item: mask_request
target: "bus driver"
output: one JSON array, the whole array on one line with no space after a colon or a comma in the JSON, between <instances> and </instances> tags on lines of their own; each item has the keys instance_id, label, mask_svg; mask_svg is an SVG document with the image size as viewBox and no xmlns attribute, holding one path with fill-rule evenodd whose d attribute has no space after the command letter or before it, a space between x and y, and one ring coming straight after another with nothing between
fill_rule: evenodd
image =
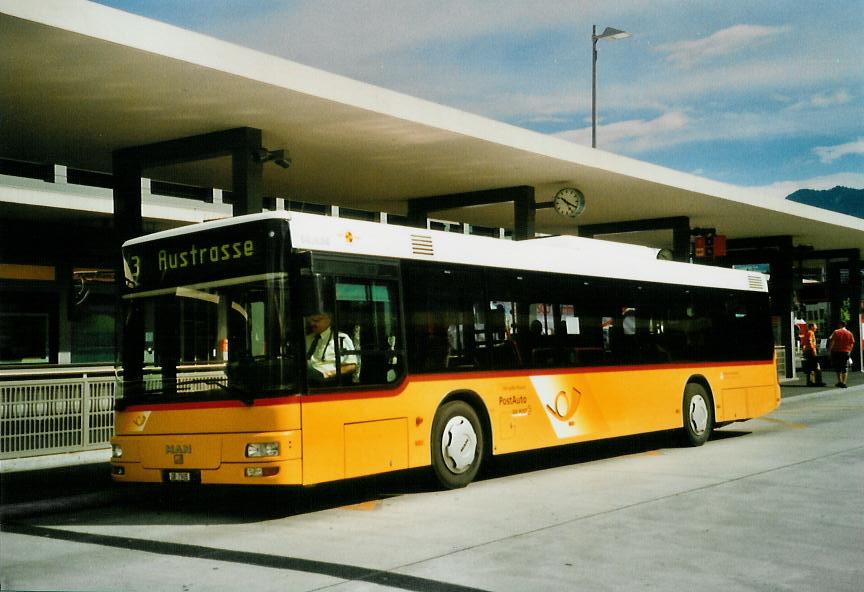
<instances>
[{"instance_id":1,"label":"bus driver","mask_svg":"<svg viewBox=\"0 0 864 592\"><path fill-rule=\"evenodd\" d=\"M332 381L337 377L336 366L336 350L332 327L330 314L325 312L319 312L306 317L306 334L305 339L307 366L307 376L311 384L322 384ZM354 344L346 333L338 332L340 360L340 375L349 375L354 372L357 366L357 357L352 353L342 353L354 351Z\"/></svg>"}]
</instances>

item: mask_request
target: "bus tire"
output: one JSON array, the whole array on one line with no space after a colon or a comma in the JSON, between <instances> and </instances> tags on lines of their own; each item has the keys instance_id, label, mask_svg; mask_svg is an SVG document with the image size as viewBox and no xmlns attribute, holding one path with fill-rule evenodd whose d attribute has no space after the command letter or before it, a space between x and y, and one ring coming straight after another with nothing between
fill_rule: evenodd
<instances>
[{"instance_id":1,"label":"bus tire","mask_svg":"<svg viewBox=\"0 0 864 592\"><path fill-rule=\"evenodd\" d=\"M713 429L714 421L713 403L705 388L697 383L689 383L685 388L682 406L684 442L691 446L700 446L706 443L710 437Z\"/></svg>"},{"instance_id":2,"label":"bus tire","mask_svg":"<svg viewBox=\"0 0 864 592\"><path fill-rule=\"evenodd\" d=\"M432 451L432 469L439 483L446 489L454 489L467 486L476 476L482 462L485 443L481 423L476 412L470 405L463 401L456 400L446 403L439 408L432 425L431 447Z\"/></svg>"}]
</instances>

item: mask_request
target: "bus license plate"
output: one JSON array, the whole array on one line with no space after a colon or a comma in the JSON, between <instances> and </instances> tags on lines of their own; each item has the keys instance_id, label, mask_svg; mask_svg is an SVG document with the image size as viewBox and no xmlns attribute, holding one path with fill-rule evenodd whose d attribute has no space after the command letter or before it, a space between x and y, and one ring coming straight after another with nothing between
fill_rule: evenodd
<instances>
[{"instance_id":1,"label":"bus license plate","mask_svg":"<svg viewBox=\"0 0 864 592\"><path fill-rule=\"evenodd\" d=\"M170 482L192 482L192 476L190 472L186 471L169 471L168 476Z\"/></svg>"}]
</instances>

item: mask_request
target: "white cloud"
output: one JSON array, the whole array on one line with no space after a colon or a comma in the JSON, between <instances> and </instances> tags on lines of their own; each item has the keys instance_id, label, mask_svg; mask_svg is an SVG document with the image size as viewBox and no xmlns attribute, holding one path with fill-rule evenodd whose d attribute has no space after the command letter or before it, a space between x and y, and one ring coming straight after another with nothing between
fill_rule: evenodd
<instances>
[{"instance_id":1,"label":"white cloud","mask_svg":"<svg viewBox=\"0 0 864 592\"><path fill-rule=\"evenodd\" d=\"M669 139L689 125L690 119L685 113L678 111L672 111L650 120L639 119L617 122L605 125L598 125L598 138L602 138L603 146L608 148L614 145L619 146L626 145L631 151L639 151L649 149L670 141ZM561 132L554 135L577 143L590 144L591 127Z\"/></svg>"},{"instance_id":2,"label":"white cloud","mask_svg":"<svg viewBox=\"0 0 864 592\"><path fill-rule=\"evenodd\" d=\"M799 180L782 181L765 186L747 187L755 194L770 198L781 199L800 189L828 190L838 186L854 188L864 188L864 173L839 173L831 175Z\"/></svg>"},{"instance_id":3,"label":"white cloud","mask_svg":"<svg viewBox=\"0 0 864 592\"><path fill-rule=\"evenodd\" d=\"M859 138L857 141L833 146L822 146L813 148L813 152L817 155L823 164L829 164L840 158L849 155L864 155L864 138Z\"/></svg>"},{"instance_id":4,"label":"white cloud","mask_svg":"<svg viewBox=\"0 0 864 592\"><path fill-rule=\"evenodd\" d=\"M832 93L816 95L810 99L810 103L813 107L824 108L849 103L852 97L844 88Z\"/></svg>"},{"instance_id":5,"label":"white cloud","mask_svg":"<svg viewBox=\"0 0 864 592\"><path fill-rule=\"evenodd\" d=\"M598 143L608 150L634 155L652 150L677 146L695 142L753 140L786 136L800 131L795 121L779 118L766 118L763 114L742 112L711 113L707 116L696 117L691 113L675 109L652 119L634 119L598 126ZM590 127L560 132L555 135L574 142L585 144L590 144Z\"/></svg>"},{"instance_id":6,"label":"white cloud","mask_svg":"<svg viewBox=\"0 0 864 592\"><path fill-rule=\"evenodd\" d=\"M700 113L690 110L668 110L657 117L649 119L634 119L607 124L598 124L598 144L605 149L636 157L652 150L672 148L694 143L729 142L757 142L782 138L790 138L848 131L848 113L842 110L828 110L822 118L802 117L796 118L768 113L729 110L725 111L707 111ZM863 138L856 142L813 150L826 164L846 155L862 153ZM590 126L561 132L554 135L581 144L590 144Z\"/></svg>"},{"instance_id":7,"label":"white cloud","mask_svg":"<svg viewBox=\"0 0 864 592\"><path fill-rule=\"evenodd\" d=\"M845 89L839 89L833 92L816 94L793 104L788 107L791 110L796 110L823 109L848 104L853 100L853 96Z\"/></svg>"},{"instance_id":8,"label":"white cloud","mask_svg":"<svg viewBox=\"0 0 864 592\"><path fill-rule=\"evenodd\" d=\"M742 24L720 30L707 37L694 40L680 41L658 46L657 50L666 54L667 61L680 68L691 68L697 65L736 53L749 50L756 46L764 44L772 38L790 31L791 27L772 27Z\"/></svg>"}]
</instances>

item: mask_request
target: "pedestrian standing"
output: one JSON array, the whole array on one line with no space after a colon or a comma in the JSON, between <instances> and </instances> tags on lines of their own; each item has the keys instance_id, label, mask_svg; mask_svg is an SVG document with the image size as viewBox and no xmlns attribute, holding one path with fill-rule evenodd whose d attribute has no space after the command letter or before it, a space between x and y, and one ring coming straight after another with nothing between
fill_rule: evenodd
<instances>
[{"instance_id":1,"label":"pedestrian standing","mask_svg":"<svg viewBox=\"0 0 864 592\"><path fill-rule=\"evenodd\" d=\"M817 355L816 342L815 334L817 327L814 323L809 323L806 328L805 332L801 335L801 344L803 361L802 365L806 378L806 386L826 386L822 379L822 374Z\"/></svg>"},{"instance_id":2,"label":"pedestrian standing","mask_svg":"<svg viewBox=\"0 0 864 592\"><path fill-rule=\"evenodd\" d=\"M846 329L845 322L840 321L829 339L829 349L832 365L838 377L838 381L835 386L839 388L847 388L848 370L851 357L850 355L854 345L854 337L852 333Z\"/></svg>"}]
</instances>

